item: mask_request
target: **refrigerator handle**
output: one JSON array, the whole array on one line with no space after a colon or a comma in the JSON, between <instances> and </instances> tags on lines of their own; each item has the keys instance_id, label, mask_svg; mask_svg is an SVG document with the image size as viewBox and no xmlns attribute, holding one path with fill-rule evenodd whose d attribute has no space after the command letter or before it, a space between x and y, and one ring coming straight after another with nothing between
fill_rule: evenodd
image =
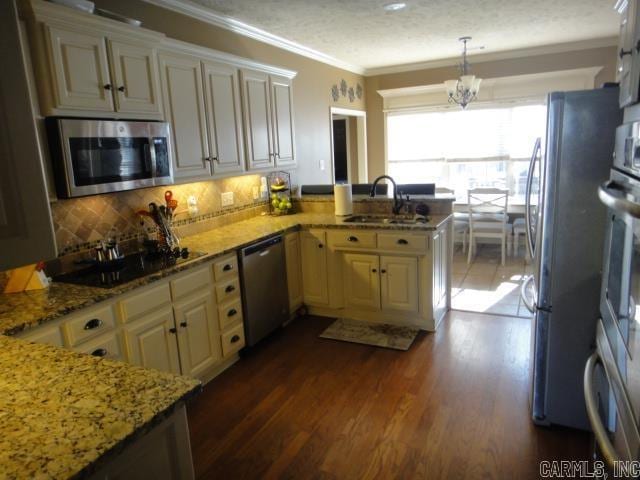
<instances>
[{"instance_id":1,"label":"refrigerator handle","mask_svg":"<svg viewBox=\"0 0 640 480\"><path fill-rule=\"evenodd\" d=\"M534 280L534 276L530 274L522 284L520 294L523 302L525 306L531 313L535 313L537 298L535 298L531 302L527 294L527 288L530 283Z\"/></svg>"},{"instance_id":2,"label":"refrigerator handle","mask_svg":"<svg viewBox=\"0 0 640 480\"><path fill-rule=\"evenodd\" d=\"M593 382L593 375L595 370L595 366L600 360L600 356L596 350L588 359L585 365L583 385L584 387L584 394L587 414L594 433L595 439L600 448L605 461L613 469L614 462L621 459L610 440L605 427L598 412L597 401L594 391Z\"/></svg>"},{"instance_id":3,"label":"refrigerator handle","mask_svg":"<svg viewBox=\"0 0 640 480\"><path fill-rule=\"evenodd\" d=\"M525 190L525 214L526 232L527 246L530 258L534 259L534 249L531 215L531 203L530 198L534 172L535 170L535 166L541 147L541 140L538 136L535 143L533 152L529 166Z\"/></svg>"},{"instance_id":4,"label":"refrigerator handle","mask_svg":"<svg viewBox=\"0 0 640 480\"><path fill-rule=\"evenodd\" d=\"M640 204L627 200L625 197L624 189L613 180L609 180L600 185L598 189L598 195L602 203L611 209L628 214L635 218L640 218Z\"/></svg>"}]
</instances>

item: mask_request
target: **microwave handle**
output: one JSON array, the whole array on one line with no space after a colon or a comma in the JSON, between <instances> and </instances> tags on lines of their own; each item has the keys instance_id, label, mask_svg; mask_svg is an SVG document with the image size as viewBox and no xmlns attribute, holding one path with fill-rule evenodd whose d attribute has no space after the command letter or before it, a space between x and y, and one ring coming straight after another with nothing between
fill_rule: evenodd
<instances>
[{"instance_id":1,"label":"microwave handle","mask_svg":"<svg viewBox=\"0 0 640 480\"><path fill-rule=\"evenodd\" d=\"M627 200L624 196L624 189L613 180L609 180L600 185L598 191L598 195L602 203L608 207L614 210L626 213L635 218L640 218L640 204Z\"/></svg>"},{"instance_id":2,"label":"microwave handle","mask_svg":"<svg viewBox=\"0 0 640 480\"><path fill-rule=\"evenodd\" d=\"M147 171L151 172L153 177L155 177L156 172L155 171L155 163L152 158L150 145L149 143L145 143L143 147L143 152L145 164Z\"/></svg>"},{"instance_id":3,"label":"microwave handle","mask_svg":"<svg viewBox=\"0 0 640 480\"><path fill-rule=\"evenodd\" d=\"M588 359L585 365L583 383L586 409L589 420L594 433L595 439L599 446L605 461L612 468L615 462L621 459L620 455L616 451L609 437L600 417L597 406L597 400L594 392L593 377L596 364L601 360L596 350Z\"/></svg>"}]
</instances>

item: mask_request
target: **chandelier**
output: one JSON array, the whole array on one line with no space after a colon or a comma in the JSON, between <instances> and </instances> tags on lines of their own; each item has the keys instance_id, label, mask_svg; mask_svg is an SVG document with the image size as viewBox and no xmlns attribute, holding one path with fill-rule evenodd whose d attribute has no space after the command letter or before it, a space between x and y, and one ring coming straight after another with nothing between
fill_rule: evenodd
<instances>
[{"instance_id":1,"label":"chandelier","mask_svg":"<svg viewBox=\"0 0 640 480\"><path fill-rule=\"evenodd\" d=\"M467 59L467 43L472 37L466 36L458 39L463 43L462 61L459 66L461 74L459 79L445 81L444 83L447 91L449 103L454 103L460 105L464 110L471 101L475 100L480 87L481 79L467 73L470 65Z\"/></svg>"}]
</instances>

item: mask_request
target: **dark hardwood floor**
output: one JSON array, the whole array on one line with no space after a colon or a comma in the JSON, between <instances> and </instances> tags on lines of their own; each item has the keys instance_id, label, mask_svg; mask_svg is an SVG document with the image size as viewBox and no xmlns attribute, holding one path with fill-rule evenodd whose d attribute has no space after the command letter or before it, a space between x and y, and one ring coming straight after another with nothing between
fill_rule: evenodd
<instances>
[{"instance_id":1,"label":"dark hardwood floor","mask_svg":"<svg viewBox=\"0 0 640 480\"><path fill-rule=\"evenodd\" d=\"M491 479L538 479L539 460L588 459L589 438L586 433L560 428L549 429L533 427L528 414L529 320L452 311L436 334L421 333L408 352L403 352L317 338L332 320L314 317L302 318L273 336L208 385L188 407L195 470L198 478L289 478L294 479L319 478L352 479L368 478Z\"/></svg>"}]
</instances>

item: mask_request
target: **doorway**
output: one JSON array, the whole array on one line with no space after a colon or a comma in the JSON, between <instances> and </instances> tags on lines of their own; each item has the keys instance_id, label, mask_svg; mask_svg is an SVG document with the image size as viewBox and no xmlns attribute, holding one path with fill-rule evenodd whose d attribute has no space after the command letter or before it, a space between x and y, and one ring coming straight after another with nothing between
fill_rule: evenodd
<instances>
[{"instance_id":1,"label":"doorway","mask_svg":"<svg viewBox=\"0 0 640 480\"><path fill-rule=\"evenodd\" d=\"M349 130L348 119L334 116L333 121L333 146L334 168L334 183L349 183L349 162L350 158L349 151Z\"/></svg>"},{"instance_id":2,"label":"doorway","mask_svg":"<svg viewBox=\"0 0 640 480\"><path fill-rule=\"evenodd\" d=\"M332 175L333 184L346 183L356 184L367 182L366 131L366 113L362 111L330 107L331 131Z\"/></svg>"}]
</instances>

